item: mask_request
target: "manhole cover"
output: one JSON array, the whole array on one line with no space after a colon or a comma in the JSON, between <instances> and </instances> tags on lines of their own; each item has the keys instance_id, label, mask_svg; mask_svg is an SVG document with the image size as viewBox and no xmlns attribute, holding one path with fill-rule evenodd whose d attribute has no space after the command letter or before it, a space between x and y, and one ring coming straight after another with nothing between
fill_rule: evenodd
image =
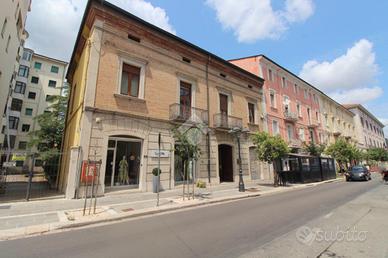
<instances>
[{"instance_id":1,"label":"manhole cover","mask_svg":"<svg viewBox=\"0 0 388 258\"><path fill-rule=\"evenodd\" d=\"M135 210L132 208L125 208L127 209L122 209L123 212L127 212Z\"/></svg>"}]
</instances>

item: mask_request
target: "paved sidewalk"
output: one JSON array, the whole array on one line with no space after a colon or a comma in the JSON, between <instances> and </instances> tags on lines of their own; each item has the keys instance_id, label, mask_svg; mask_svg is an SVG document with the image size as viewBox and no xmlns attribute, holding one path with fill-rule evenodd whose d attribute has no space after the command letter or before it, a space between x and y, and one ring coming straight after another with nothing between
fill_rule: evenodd
<instances>
[{"instance_id":1,"label":"paved sidewalk","mask_svg":"<svg viewBox=\"0 0 388 258\"><path fill-rule=\"evenodd\" d=\"M170 211L204 205L252 197L279 192L282 192L304 187L311 187L319 184L341 180L343 179L336 179L322 182L307 184L290 184L285 187L274 188L271 181L261 181L251 182L246 184L246 192L242 193L238 192L238 186L234 183L226 183L215 186L210 186L204 189L195 188L195 199L183 200L182 195L182 188L160 192L160 206L156 208L156 194L147 192L145 193L128 190L109 193L102 197L98 197L96 213L95 215L91 209L91 216L87 208L87 216L83 216L82 212L84 204L84 199L71 200L61 199L40 200L27 202L22 202L8 203L0 205L0 240L4 240L69 228L79 227L97 223L101 223Z\"/></svg>"}]
</instances>

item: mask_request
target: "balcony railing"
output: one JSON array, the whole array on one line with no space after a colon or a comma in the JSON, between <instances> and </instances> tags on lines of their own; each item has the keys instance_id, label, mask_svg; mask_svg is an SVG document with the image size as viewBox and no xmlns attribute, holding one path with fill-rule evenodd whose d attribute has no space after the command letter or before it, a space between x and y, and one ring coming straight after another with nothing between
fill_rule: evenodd
<instances>
[{"instance_id":1,"label":"balcony railing","mask_svg":"<svg viewBox=\"0 0 388 258\"><path fill-rule=\"evenodd\" d=\"M314 119L310 119L308 127L309 125L310 128L314 128L319 127L320 123L318 120Z\"/></svg>"},{"instance_id":2,"label":"balcony railing","mask_svg":"<svg viewBox=\"0 0 388 258\"><path fill-rule=\"evenodd\" d=\"M226 115L226 114L219 113L214 115L214 127L224 129L231 129L236 127L240 128L244 127L242 125L242 119L240 118L235 117Z\"/></svg>"},{"instance_id":3,"label":"balcony railing","mask_svg":"<svg viewBox=\"0 0 388 258\"><path fill-rule=\"evenodd\" d=\"M292 147L301 147L302 145L302 141L299 139L290 139L288 142L289 146Z\"/></svg>"},{"instance_id":4,"label":"balcony railing","mask_svg":"<svg viewBox=\"0 0 388 258\"><path fill-rule=\"evenodd\" d=\"M208 124L208 114L206 110L178 104L174 104L170 105L170 113L169 117L171 121L181 122L198 123L203 123Z\"/></svg>"},{"instance_id":5,"label":"balcony railing","mask_svg":"<svg viewBox=\"0 0 388 258\"><path fill-rule=\"evenodd\" d=\"M296 122L298 119L298 115L295 113L289 111L285 111L284 114L284 119L287 121L292 122Z\"/></svg>"}]
</instances>

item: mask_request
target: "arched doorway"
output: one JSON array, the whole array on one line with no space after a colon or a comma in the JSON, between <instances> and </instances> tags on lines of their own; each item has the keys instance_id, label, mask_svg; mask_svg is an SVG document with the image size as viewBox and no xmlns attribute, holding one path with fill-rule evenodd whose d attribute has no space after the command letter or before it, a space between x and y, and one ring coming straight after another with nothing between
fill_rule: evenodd
<instances>
[{"instance_id":1,"label":"arched doorway","mask_svg":"<svg viewBox=\"0 0 388 258\"><path fill-rule=\"evenodd\" d=\"M232 182L234 181L233 172L233 153L232 146L224 144L220 144L222 145L218 145L218 150L219 170L219 174L220 182Z\"/></svg>"}]
</instances>

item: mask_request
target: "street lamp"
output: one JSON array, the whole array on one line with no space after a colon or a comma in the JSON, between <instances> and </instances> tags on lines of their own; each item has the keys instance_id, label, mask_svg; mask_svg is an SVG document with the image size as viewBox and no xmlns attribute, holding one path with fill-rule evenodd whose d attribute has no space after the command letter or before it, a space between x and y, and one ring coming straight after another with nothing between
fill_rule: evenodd
<instances>
[{"instance_id":1,"label":"street lamp","mask_svg":"<svg viewBox=\"0 0 388 258\"><path fill-rule=\"evenodd\" d=\"M238 154L239 172L239 192L245 192L245 187L243 179L242 165L241 158L241 152L240 139L242 134L250 131L247 129L243 129L239 127L235 127L230 130L229 129L229 133L234 135L236 137L238 145Z\"/></svg>"}]
</instances>

